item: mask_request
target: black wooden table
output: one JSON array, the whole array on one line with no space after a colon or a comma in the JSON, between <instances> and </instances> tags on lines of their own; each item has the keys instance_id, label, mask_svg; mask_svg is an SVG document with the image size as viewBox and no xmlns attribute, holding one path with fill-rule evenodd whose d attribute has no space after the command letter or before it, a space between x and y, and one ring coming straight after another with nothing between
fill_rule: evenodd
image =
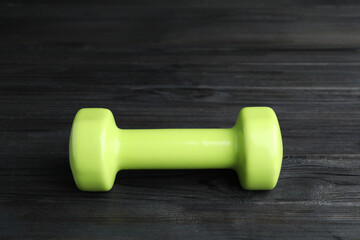
<instances>
[{"instance_id":1,"label":"black wooden table","mask_svg":"<svg viewBox=\"0 0 360 240\"><path fill-rule=\"evenodd\" d=\"M221 239L260 238L283 239L360 239L360 3L356 1L277 1L275 6L268 1L83 1L30 1L20 0L0 2L0 239L24 238L29 239ZM246 191L240 188L235 172L228 170L123 171L118 174L113 190L107 193L88 193L79 191L74 184L68 161L68 143L71 124L76 111L83 107L105 107L113 110L119 128L197 128L230 127L235 123L236 115L243 106L271 106L278 115L282 131L284 146L283 166L277 187L272 191Z\"/></svg>"}]
</instances>

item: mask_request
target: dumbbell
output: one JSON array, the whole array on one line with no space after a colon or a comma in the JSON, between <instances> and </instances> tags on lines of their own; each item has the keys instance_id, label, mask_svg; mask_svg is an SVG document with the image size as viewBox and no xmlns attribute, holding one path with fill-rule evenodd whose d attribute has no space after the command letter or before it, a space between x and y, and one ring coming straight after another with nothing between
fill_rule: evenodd
<instances>
[{"instance_id":1,"label":"dumbbell","mask_svg":"<svg viewBox=\"0 0 360 240\"><path fill-rule=\"evenodd\" d=\"M275 112L269 107L247 107L240 110L235 126L231 128L209 129L121 129L117 128L113 115L110 110L102 108L84 108L78 111L75 117L70 135L69 152L70 165L75 182L79 189L85 191L109 191L113 186L117 172L123 169L221 169L230 168L236 171L242 187L248 190L270 190L276 186L280 172L283 154L281 132Z\"/></svg>"}]
</instances>

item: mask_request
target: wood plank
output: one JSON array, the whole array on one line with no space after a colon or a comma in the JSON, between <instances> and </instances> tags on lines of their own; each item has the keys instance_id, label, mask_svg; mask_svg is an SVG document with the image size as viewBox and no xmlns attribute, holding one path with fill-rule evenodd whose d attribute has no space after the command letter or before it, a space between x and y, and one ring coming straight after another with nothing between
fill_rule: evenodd
<instances>
[{"instance_id":1,"label":"wood plank","mask_svg":"<svg viewBox=\"0 0 360 240\"><path fill-rule=\"evenodd\" d=\"M88 1L84 3L69 1L17 1L0 2L0 239L185 239L359 239L360 233L360 8L359 1L308 1L280 0L275 3L267 1L163 1ZM273 107L279 118L284 144L283 166L277 187L271 191L246 191L241 189L236 174L231 170L119 171L113 190L107 193L89 193L77 191L73 181L68 161L68 142L72 120L77 110L82 107L107 107L113 111L118 126L122 128L196 128L233 127L238 112L243 106L264 106Z\"/></svg>"}]
</instances>

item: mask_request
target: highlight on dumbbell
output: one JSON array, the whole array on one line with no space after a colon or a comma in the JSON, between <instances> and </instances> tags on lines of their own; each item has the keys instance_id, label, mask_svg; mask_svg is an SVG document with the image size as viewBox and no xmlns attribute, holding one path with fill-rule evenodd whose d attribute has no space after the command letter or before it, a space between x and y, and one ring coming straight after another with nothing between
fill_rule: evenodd
<instances>
[{"instance_id":1,"label":"highlight on dumbbell","mask_svg":"<svg viewBox=\"0 0 360 240\"><path fill-rule=\"evenodd\" d=\"M70 138L69 151L70 164L75 183L80 190L87 191L109 191L113 186L117 172L123 169L221 169L230 168L236 171L242 187L249 190L270 190L276 186L281 168L283 151L281 134L279 124L275 113L270 107L246 107L240 111L235 126L231 128L207 129L118 129L113 116L110 110L102 108L84 108L78 111L73 122Z\"/></svg>"}]
</instances>

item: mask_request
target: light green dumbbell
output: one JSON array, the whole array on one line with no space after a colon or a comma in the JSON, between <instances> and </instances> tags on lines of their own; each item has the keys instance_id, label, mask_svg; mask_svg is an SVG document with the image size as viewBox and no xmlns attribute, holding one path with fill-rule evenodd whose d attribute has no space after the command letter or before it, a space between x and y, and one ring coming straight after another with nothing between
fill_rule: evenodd
<instances>
[{"instance_id":1,"label":"light green dumbbell","mask_svg":"<svg viewBox=\"0 0 360 240\"><path fill-rule=\"evenodd\" d=\"M70 139L70 147L69 151L71 168L75 182L78 188L85 191L107 191L111 189L114 183L117 172L123 169L218 169L231 168L237 172L242 187L249 190L270 190L276 186L281 168L283 152L281 134L277 118L273 110L267 107L248 107L241 110L234 128L216 129L165 129L125 130L117 128L113 115L110 110L101 108L83 108L76 114L73 124Z\"/></svg>"}]
</instances>

